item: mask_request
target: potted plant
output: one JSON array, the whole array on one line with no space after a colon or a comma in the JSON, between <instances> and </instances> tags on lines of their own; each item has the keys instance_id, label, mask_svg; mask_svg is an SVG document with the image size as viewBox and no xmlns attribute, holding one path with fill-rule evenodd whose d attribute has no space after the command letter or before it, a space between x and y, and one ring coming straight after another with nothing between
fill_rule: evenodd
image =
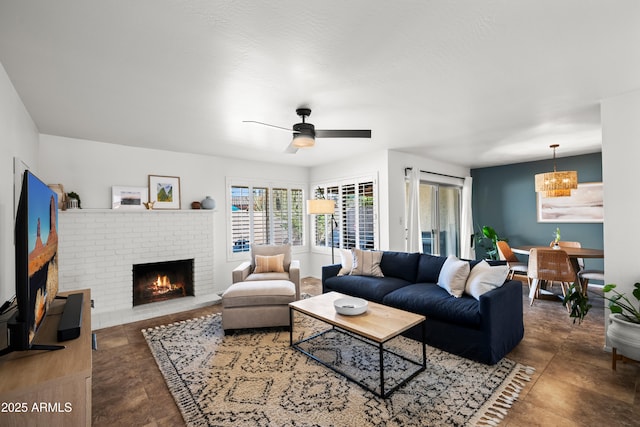
<instances>
[{"instance_id":1,"label":"potted plant","mask_svg":"<svg viewBox=\"0 0 640 427\"><path fill-rule=\"evenodd\" d=\"M561 236L559 227L557 227L555 232L553 234L554 239L553 244L553 249L560 249L560 247L559 243L561 239Z\"/></svg>"},{"instance_id":2,"label":"potted plant","mask_svg":"<svg viewBox=\"0 0 640 427\"><path fill-rule=\"evenodd\" d=\"M612 347L616 348L616 352L628 358L635 360L640 360L640 283L635 283L632 294L636 301L635 306L626 295L618 292L615 284L608 284L603 288L604 298L608 301L611 314L609 318L610 325L607 329L607 337ZM591 307L588 296L583 294L580 286L573 283L563 300L563 305L569 307L569 315L580 324ZM610 292L614 294L611 298L605 294Z\"/></svg>"},{"instance_id":3,"label":"potted plant","mask_svg":"<svg viewBox=\"0 0 640 427\"><path fill-rule=\"evenodd\" d=\"M640 360L640 283L636 282L633 289L632 294L636 301L634 305L626 295L618 292L615 284L607 284L603 289L605 294L611 292L615 295L611 297L604 296L609 302L609 308L611 312L609 319L610 324L607 330L607 336L612 347L616 349L617 353L634 360Z\"/></svg>"},{"instance_id":4,"label":"potted plant","mask_svg":"<svg viewBox=\"0 0 640 427\"><path fill-rule=\"evenodd\" d=\"M69 192L66 196L67 200L67 207L73 209L73 208L77 208L81 209L81 202L80 197L77 193L73 192Z\"/></svg>"},{"instance_id":5,"label":"potted plant","mask_svg":"<svg viewBox=\"0 0 640 427\"><path fill-rule=\"evenodd\" d=\"M490 226L483 226L480 232L476 232L475 235L476 242L485 250L487 258L491 260L499 260L499 255L497 247L497 241L501 240L506 241L508 239L500 238L494 228Z\"/></svg>"},{"instance_id":6,"label":"potted plant","mask_svg":"<svg viewBox=\"0 0 640 427\"><path fill-rule=\"evenodd\" d=\"M592 306L589 302L588 295L582 293L581 286L576 286L575 282L569 286L568 291L563 299L563 305L569 309L569 315L573 320L574 325L577 321L580 325Z\"/></svg>"}]
</instances>

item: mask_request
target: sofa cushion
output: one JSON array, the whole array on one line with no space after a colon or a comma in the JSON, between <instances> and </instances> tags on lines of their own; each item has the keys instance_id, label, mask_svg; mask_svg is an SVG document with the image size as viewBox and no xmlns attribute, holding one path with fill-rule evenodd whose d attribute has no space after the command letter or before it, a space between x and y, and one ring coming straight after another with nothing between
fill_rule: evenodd
<instances>
[{"instance_id":1,"label":"sofa cushion","mask_svg":"<svg viewBox=\"0 0 640 427\"><path fill-rule=\"evenodd\" d=\"M418 270L416 279L413 283L437 283L440 271L446 259L446 257L430 255L431 254L421 254L418 263Z\"/></svg>"},{"instance_id":2,"label":"sofa cushion","mask_svg":"<svg viewBox=\"0 0 640 427\"><path fill-rule=\"evenodd\" d=\"M483 260L472 268L469 274L465 287L465 292L477 299L483 294L503 285L509 272L509 267L506 265L491 266L490 264Z\"/></svg>"},{"instance_id":3,"label":"sofa cushion","mask_svg":"<svg viewBox=\"0 0 640 427\"><path fill-rule=\"evenodd\" d=\"M384 297L383 304L416 313L424 315L428 317L450 323L477 328L481 327L481 316L479 310L479 301L468 295L464 295L460 298L456 298L451 295L445 290L433 283L420 283L406 286L390 293Z\"/></svg>"},{"instance_id":4,"label":"sofa cushion","mask_svg":"<svg viewBox=\"0 0 640 427\"><path fill-rule=\"evenodd\" d=\"M416 280L416 276L420 254L418 253L390 252L383 252L382 259L380 263L381 269L385 277L395 277L414 283Z\"/></svg>"},{"instance_id":5,"label":"sofa cushion","mask_svg":"<svg viewBox=\"0 0 640 427\"><path fill-rule=\"evenodd\" d=\"M275 272L269 272L265 273L253 273L248 275L243 281L257 281L278 280L290 280L290 275L286 272L279 273Z\"/></svg>"},{"instance_id":6,"label":"sofa cushion","mask_svg":"<svg viewBox=\"0 0 640 427\"><path fill-rule=\"evenodd\" d=\"M222 295L222 304L224 308L252 306L277 305L285 305L295 300L296 291L293 283L287 280L272 280L268 281L253 282L249 281L236 283L227 288Z\"/></svg>"},{"instance_id":7,"label":"sofa cushion","mask_svg":"<svg viewBox=\"0 0 640 427\"><path fill-rule=\"evenodd\" d=\"M350 275L356 275L380 277L384 277L384 276L380 268L380 262L382 258L382 252L378 251L365 251L358 249L353 249L354 259L354 265L351 271Z\"/></svg>"},{"instance_id":8,"label":"sofa cushion","mask_svg":"<svg viewBox=\"0 0 640 427\"><path fill-rule=\"evenodd\" d=\"M369 276L353 276L336 276L326 279L324 286L324 292L334 291L353 296L363 298L370 301L381 303L385 295L402 287L407 286L410 282L397 278L391 277L386 277L382 278Z\"/></svg>"},{"instance_id":9,"label":"sofa cushion","mask_svg":"<svg viewBox=\"0 0 640 427\"><path fill-rule=\"evenodd\" d=\"M461 297L464 292L466 283L470 270L469 263L463 260L459 260L455 255L449 255L442 267L439 275L437 284L452 295L457 298Z\"/></svg>"}]
</instances>

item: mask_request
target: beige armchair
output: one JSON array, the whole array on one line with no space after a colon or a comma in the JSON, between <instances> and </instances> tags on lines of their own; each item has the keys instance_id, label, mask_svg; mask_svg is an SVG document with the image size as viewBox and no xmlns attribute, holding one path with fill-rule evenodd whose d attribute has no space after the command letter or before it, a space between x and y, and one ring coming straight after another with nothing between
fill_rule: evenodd
<instances>
[{"instance_id":1,"label":"beige armchair","mask_svg":"<svg viewBox=\"0 0 640 427\"><path fill-rule=\"evenodd\" d=\"M289 303L300 299L300 270L299 261L291 259L291 245L251 245L251 261L244 262L232 271L232 284L222 295L222 322L225 333L232 330L238 329L285 326L290 327Z\"/></svg>"},{"instance_id":2,"label":"beige armchair","mask_svg":"<svg viewBox=\"0 0 640 427\"><path fill-rule=\"evenodd\" d=\"M299 260L291 260L291 247L289 244L283 245L259 245L251 244L251 260L243 262L232 271L232 283L246 282L251 281L278 280L286 280L290 281L294 284L296 291L296 300L300 300L300 264ZM282 265L284 272L266 271L256 271L256 257L271 257L280 255L284 255Z\"/></svg>"}]
</instances>

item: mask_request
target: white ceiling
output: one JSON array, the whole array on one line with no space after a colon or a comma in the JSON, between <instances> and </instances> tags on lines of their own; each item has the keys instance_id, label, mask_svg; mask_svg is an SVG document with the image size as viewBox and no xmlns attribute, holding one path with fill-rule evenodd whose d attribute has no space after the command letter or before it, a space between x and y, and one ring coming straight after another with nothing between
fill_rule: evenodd
<instances>
[{"instance_id":1,"label":"white ceiling","mask_svg":"<svg viewBox=\"0 0 640 427\"><path fill-rule=\"evenodd\" d=\"M640 0L425 1L319 0L258 2L254 0L0 0L0 60L41 133L135 146L311 166L345 158L364 150L397 149L470 167L477 167L551 158L550 143L559 143L558 156L601 151L599 100L640 88ZM248 119L289 127L299 121L294 110L301 105L314 109L309 120L319 129L372 129L372 140L318 139L314 148L285 154L292 135L277 129L241 122Z\"/></svg>"}]
</instances>

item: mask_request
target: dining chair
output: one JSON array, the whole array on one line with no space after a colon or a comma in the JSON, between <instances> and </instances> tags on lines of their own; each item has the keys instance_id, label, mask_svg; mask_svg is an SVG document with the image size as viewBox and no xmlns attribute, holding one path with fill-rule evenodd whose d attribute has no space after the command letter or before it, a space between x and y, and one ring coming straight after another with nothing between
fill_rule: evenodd
<instances>
[{"instance_id":1,"label":"dining chair","mask_svg":"<svg viewBox=\"0 0 640 427\"><path fill-rule=\"evenodd\" d=\"M551 249L534 248L530 251L528 267L528 276L531 280L531 285L529 295L530 301L530 305L532 305L542 283L559 282L562 290L563 296L566 296L570 283L575 281L575 273L566 251Z\"/></svg>"},{"instance_id":2,"label":"dining chair","mask_svg":"<svg viewBox=\"0 0 640 427\"><path fill-rule=\"evenodd\" d=\"M499 256L500 260L506 261L510 271L509 278L511 281L515 273L519 273L527 276L528 264L519 260L512 250L508 243L505 241L500 241L499 239L496 243ZM531 284L529 278L527 278L529 285Z\"/></svg>"},{"instance_id":3,"label":"dining chair","mask_svg":"<svg viewBox=\"0 0 640 427\"><path fill-rule=\"evenodd\" d=\"M573 248L581 248L581 243L577 241L559 241L558 244L562 249L562 247ZM582 258L577 258L577 260L580 270L584 269L585 267L584 259ZM550 246L554 246L554 241L550 242Z\"/></svg>"},{"instance_id":4,"label":"dining chair","mask_svg":"<svg viewBox=\"0 0 640 427\"><path fill-rule=\"evenodd\" d=\"M595 269L585 269L585 263L583 258L577 258L578 266L579 266L578 277L579 278L583 294L586 295L588 288L589 280L593 280L604 281L604 271ZM559 241L558 243L560 247L581 248L581 243L576 241ZM553 242L550 243L553 245Z\"/></svg>"},{"instance_id":5,"label":"dining chair","mask_svg":"<svg viewBox=\"0 0 640 427\"><path fill-rule=\"evenodd\" d=\"M590 280L595 280L604 282L605 278L604 277L604 271L595 269L583 269L578 272L578 276L580 280L583 294L587 293Z\"/></svg>"}]
</instances>

